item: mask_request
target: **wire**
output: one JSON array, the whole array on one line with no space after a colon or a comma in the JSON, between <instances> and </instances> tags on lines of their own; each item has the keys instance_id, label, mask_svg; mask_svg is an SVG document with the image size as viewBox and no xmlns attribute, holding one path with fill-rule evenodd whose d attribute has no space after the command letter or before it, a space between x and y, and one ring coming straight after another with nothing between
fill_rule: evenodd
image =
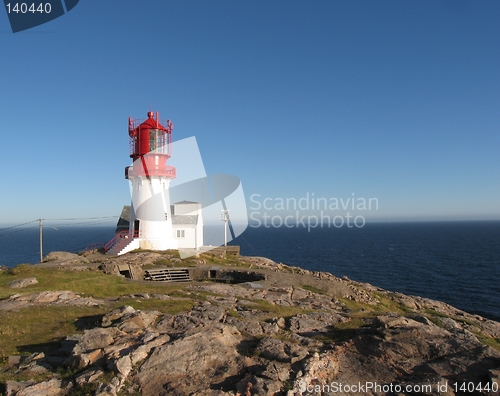
<instances>
[{"instance_id":1,"label":"wire","mask_svg":"<svg viewBox=\"0 0 500 396\"><path fill-rule=\"evenodd\" d=\"M28 224L32 223L37 222L40 220L38 219L36 220L35 220L24 223L12 226L3 228L0 229L0 231L2 231L14 228Z\"/></svg>"},{"instance_id":2,"label":"wire","mask_svg":"<svg viewBox=\"0 0 500 396\"><path fill-rule=\"evenodd\" d=\"M86 247L89 242L96 240L96 239L101 237L104 235L109 234L113 232L114 234L114 230L107 230L107 231L86 241L81 243L81 244L74 248L70 249L70 251L78 251Z\"/></svg>"},{"instance_id":3,"label":"wire","mask_svg":"<svg viewBox=\"0 0 500 396\"><path fill-rule=\"evenodd\" d=\"M46 224L51 226L66 227L71 227L81 225L88 225L103 224L112 222L116 221L117 218L115 217L109 220L101 221L83 222L68 224L48 223L50 224L45 223L44 225Z\"/></svg>"},{"instance_id":4,"label":"wire","mask_svg":"<svg viewBox=\"0 0 500 396\"><path fill-rule=\"evenodd\" d=\"M37 225L38 226L27 227L20 230L12 231L14 232L0 234L0 237L11 235L16 233L31 229L40 227Z\"/></svg>"},{"instance_id":5,"label":"wire","mask_svg":"<svg viewBox=\"0 0 500 396\"><path fill-rule=\"evenodd\" d=\"M67 221L82 220L86 220L105 219L109 219L118 217L116 216L106 216L104 217L97 217L79 218L69 218L51 219L44 219L42 220L53 221ZM37 219L36 221L38 221Z\"/></svg>"}]
</instances>

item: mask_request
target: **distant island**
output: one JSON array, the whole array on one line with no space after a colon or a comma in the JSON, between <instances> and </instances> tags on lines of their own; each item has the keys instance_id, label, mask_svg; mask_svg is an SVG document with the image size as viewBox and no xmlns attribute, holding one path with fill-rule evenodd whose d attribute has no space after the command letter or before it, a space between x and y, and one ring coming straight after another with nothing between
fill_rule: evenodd
<instances>
[{"instance_id":1,"label":"distant island","mask_svg":"<svg viewBox=\"0 0 500 396\"><path fill-rule=\"evenodd\" d=\"M431 395L498 394L500 383L500 323L462 311L442 302L387 291L372 285L334 276L330 273L311 271L274 262L268 258L218 254L204 254L181 260L176 252L134 251L118 257L93 251L80 254L52 252L39 264L0 269L0 390L9 395L262 395L427 394Z\"/></svg>"}]
</instances>

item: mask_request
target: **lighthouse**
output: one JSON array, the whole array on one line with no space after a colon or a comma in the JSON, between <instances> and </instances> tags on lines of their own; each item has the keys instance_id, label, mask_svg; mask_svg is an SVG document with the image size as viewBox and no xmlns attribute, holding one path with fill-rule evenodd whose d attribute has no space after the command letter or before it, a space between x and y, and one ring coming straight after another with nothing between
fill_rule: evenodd
<instances>
[{"instance_id":1,"label":"lighthouse","mask_svg":"<svg viewBox=\"0 0 500 396\"><path fill-rule=\"evenodd\" d=\"M171 208L169 192L169 184L176 176L176 168L167 165L167 161L171 157L173 124L170 120L160 123L158 112L149 111L145 121L129 119L128 126L128 132L130 139L130 156L133 161L132 166L125 167L125 176L130 182L132 201L130 209L129 231L123 231L116 235L115 240L109 246L109 253L120 255L138 248L156 250L178 249L178 243L173 234Z\"/></svg>"}]
</instances>

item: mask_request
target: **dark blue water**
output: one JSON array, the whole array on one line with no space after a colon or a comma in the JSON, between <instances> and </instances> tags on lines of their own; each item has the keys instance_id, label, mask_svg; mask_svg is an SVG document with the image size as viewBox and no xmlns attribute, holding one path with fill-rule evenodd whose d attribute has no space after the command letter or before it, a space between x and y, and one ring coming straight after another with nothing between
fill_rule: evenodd
<instances>
[{"instance_id":1,"label":"dark blue water","mask_svg":"<svg viewBox=\"0 0 500 396\"><path fill-rule=\"evenodd\" d=\"M103 243L109 241L114 235L116 226L59 226L56 228L49 226L43 227L43 254L44 256L53 251L65 251L77 253L96 243ZM39 226L35 225L27 228L17 228L0 231L0 264L11 267L23 263L36 263L40 261Z\"/></svg>"},{"instance_id":2,"label":"dark blue water","mask_svg":"<svg viewBox=\"0 0 500 396\"><path fill-rule=\"evenodd\" d=\"M500 320L500 221L485 222L380 223L367 224L364 228L317 228L309 232L303 228L249 228L231 244L239 244L243 255L259 255L269 257L275 261L308 269L329 272L339 277L346 276L354 280L365 282L393 291L422 296L443 301L469 312Z\"/></svg>"},{"instance_id":3,"label":"dark blue water","mask_svg":"<svg viewBox=\"0 0 500 396\"><path fill-rule=\"evenodd\" d=\"M466 311L494 319L500 320L500 221L485 222L384 223L371 223L362 228L316 228L309 232L303 228L249 228L231 244L240 244L242 255L255 255L267 257L277 261L307 269L330 272L337 276L347 276L351 279L372 284L389 290L441 300ZM44 228L44 254L57 250L77 252L92 244L110 240L114 234L114 227L88 227L60 227L56 230L49 227ZM0 265L14 266L20 263L35 263L39 261L38 227L37 226L14 233L16 229L0 232Z\"/></svg>"}]
</instances>

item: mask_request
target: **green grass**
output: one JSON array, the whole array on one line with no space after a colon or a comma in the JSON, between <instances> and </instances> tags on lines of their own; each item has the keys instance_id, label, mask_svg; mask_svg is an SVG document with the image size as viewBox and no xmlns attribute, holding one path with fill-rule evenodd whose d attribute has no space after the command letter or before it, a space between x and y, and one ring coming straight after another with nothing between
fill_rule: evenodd
<instances>
[{"instance_id":1,"label":"green grass","mask_svg":"<svg viewBox=\"0 0 500 396\"><path fill-rule=\"evenodd\" d=\"M308 291L318 294L326 294L328 293L324 290L311 285L300 285L301 288Z\"/></svg>"},{"instance_id":2,"label":"green grass","mask_svg":"<svg viewBox=\"0 0 500 396\"><path fill-rule=\"evenodd\" d=\"M275 305L265 300L251 300L253 301L245 305L247 309L254 309L263 312L265 317L269 319L269 318L278 317L289 318L294 316L298 314L305 313L313 312L314 310L300 308L296 306L283 306Z\"/></svg>"},{"instance_id":3,"label":"green grass","mask_svg":"<svg viewBox=\"0 0 500 396\"><path fill-rule=\"evenodd\" d=\"M239 312L233 309L229 309L228 311L227 309L227 316L230 316L235 318L239 318L241 317L239 313L237 313Z\"/></svg>"},{"instance_id":4,"label":"green grass","mask_svg":"<svg viewBox=\"0 0 500 396\"><path fill-rule=\"evenodd\" d=\"M486 336L483 334L479 332L475 331L470 331L477 337L480 342L495 349L500 351L500 338L494 338Z\"/></svg>"},{"instance_id":5,"label":"green grass","mask_svg":"<svg viewBox=\"0 0 500 396\"><path fill-rule=\"evenodd\" d=\"M113 309L125 305L129 305L136 309L145 310L155 310L163 313L174 314L190 310L197 302L190 300L182 300L138 299L120 299L108 305L95 307L91 306L34 306L25 308L15 312L0 311L0 357L19 354L26 354L51 350L56 347L59 341L68 335L78 333L83 327L99 325L103 315Z\"/></svg>"},{"instance_id":6,"label":"green grass","mask_svg":"<svg viewBox=\"0 0 500 396\"><path fill-rule=\"evenodd\" d=\"M10 271L0 273L0 299L5 298L17 293L31 293L44 291L69 290L84 295L90 295L96 298L105 298L127 294L146 293L151 293L166 294L185 287L181 285L170 285L132 281L110 274L105 274L99 271L80 271L43 268L30 265L17 266ZM39 283L22 289L13 289L7 286L7 283L13 280L27 277L36 277Z\"/></svg>"},{"instance_id":7,"label":"green grass","mask_svg":"<svg viewBox=\"0 0 500 396\"><path fill-rule=\"evenodd\" d=\"M0 312L0 356L4 357L10 355L23 354L27 354L35 352L43 352L51 349L58 344L58 341L70 334L78 333L77 322L78 318L93 317L97 318L107 312L110 308L98 307L37 306L27 308L14 312Z\"/></svg>"},{"instance_id":8,"label":"green grass","mask_svg":"<svg viewBox=\"0 0 500 396\"><path fill-rule=\"evenodd\" d=\"M90 296L100 299L108 299L100 306L36 306L24 308L14 312L0 311L0 357L16 354L26 354L53 348L62 338L79 331L78 324L85 320L95 318L99 322L102 315L121 305L132 305L135 309L148 310L155 310L165 313L176 314L180 312L190 310L196 302L207 298L203 293L190 293L183 291L186 285L176 284L162 284L133 281L98 271L77 271L46 268L29 265L22 265L0 273L0 298L6 298L17 293L30 293L55 290L69 290L84 296ZM22 289L11 289L6 284L12 280L27 277L36 277L39 283ZM116 298L125 294L170 294L174 299L170 300L133 298Z\"/></svg>"}]
</instances>

